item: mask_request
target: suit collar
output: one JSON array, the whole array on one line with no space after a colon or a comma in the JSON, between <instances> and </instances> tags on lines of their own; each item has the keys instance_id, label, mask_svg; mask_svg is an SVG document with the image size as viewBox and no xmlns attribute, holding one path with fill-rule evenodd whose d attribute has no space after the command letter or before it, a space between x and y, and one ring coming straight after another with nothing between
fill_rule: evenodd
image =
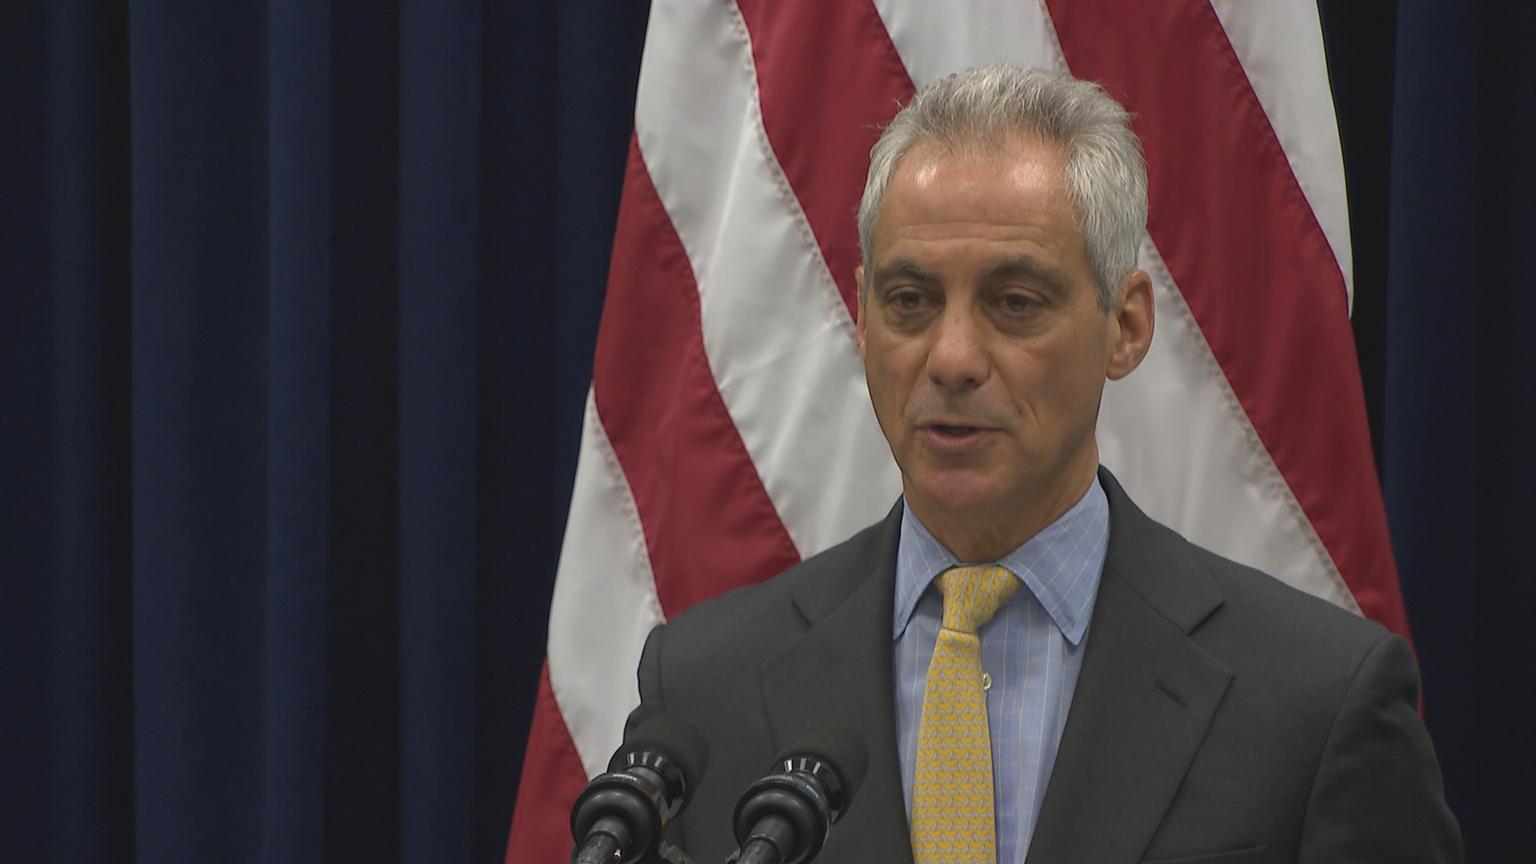
<instances>
[{"instance_id":1,"label":"suit collar","mask_svg":"<svg viewBox=\"0 0 1536 864\"><path fill-rule=\"evenodd\" d=\"M871 580L885 582L885 594L890 595L893 591L889 576L894 572L897 546L901 529L902 503L899 499L881 521L856 535L841 547L835 547L826 554L807 560L801 569L801 577L790 586L791 600L804 619L808 628L813 628L847 601Z\"/></svg>"},{"instance_id":2,"label":"suit collar","mask_svg":"<svg viewBox=\"0 0 1536 864\"><path fill-rule=\"evenodd\" d=\"M1184 633L1191 633L1225 601L1222 593L1195 555L1193 546L1176 533L1146 516L1129 498L1114 476L1106 469L1100 468L1099 477L1110 503L1111 533L1105 569L1116 573L1155 611Z\"/></svg>"},{"instance_id":3,"label":"suit collar","mask_svg":"<svg viewBox=\"0 0 1536 864\"><path fill-rule=\"evenodd\" d=\"M1233 673L1188 637L1223 604L1222 594L1188 543L1142 514L1106 470L1099 474L1110 500L1111 540L1081 672L1027 861L1069 860L1089 864L1131 864L1141 858L1187 770L1230 683Z\"/></svg>"}]
</instances>

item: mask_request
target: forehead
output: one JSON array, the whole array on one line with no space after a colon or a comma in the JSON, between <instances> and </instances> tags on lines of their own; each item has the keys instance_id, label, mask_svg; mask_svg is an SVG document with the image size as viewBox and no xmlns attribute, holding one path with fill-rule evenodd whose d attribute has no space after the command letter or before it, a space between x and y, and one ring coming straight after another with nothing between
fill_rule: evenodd
<instances>
[{"instance_id":1,"label":"forehead","mask_svg":"<svg viewBox=\"0 0 1536 864\"><path fill-rule=\"evenodd\" d=\"M1032 137L1015 135L1002 141L955 146L926 140L913 146L898 164L889 183L873 228L873 258L880 258L893 247L932 240L966 239L1047 243L1064 256L1075 257L1082 252L1076 208L1065 187L1066 158L1061 146Z\"/></svg>"}]
</instances>

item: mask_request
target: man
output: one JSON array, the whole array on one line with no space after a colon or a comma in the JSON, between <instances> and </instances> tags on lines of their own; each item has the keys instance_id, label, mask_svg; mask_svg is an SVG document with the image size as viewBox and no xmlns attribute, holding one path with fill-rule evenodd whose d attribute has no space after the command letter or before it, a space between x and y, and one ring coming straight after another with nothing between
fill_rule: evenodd
<instances>
[{"instance_id":1,"label":"man","mask_svg":"<svg viewBox=\"0 0 1536 864\"><path fill-rule=\"evenodd\" d=\"M734 848L730 812L739 793L769 767L778 747L810 728L856 730L868 746L869 774L819 860L1068 862L1459 861L1460 835L1444 802L1433 752L1416 712L1417 676L1408 647L1379 627L1196 547L1144 516L1099 464L1094 432L1104 382L1131 374L1146 353L1155 327L1150 279L1134 265L1147 214L1145 167L1125 111L1095 85L1036 71L984 66L925 87L892 122L875 146L858 222L863 250L857 332L874 410L903 476L903 498L883 522L767 582L702 604L654 631L638 671L643 708L685 716L702 727L711 749L710 768L673 838L698 861L721 860Z\"/></svg>"}]
</instances>

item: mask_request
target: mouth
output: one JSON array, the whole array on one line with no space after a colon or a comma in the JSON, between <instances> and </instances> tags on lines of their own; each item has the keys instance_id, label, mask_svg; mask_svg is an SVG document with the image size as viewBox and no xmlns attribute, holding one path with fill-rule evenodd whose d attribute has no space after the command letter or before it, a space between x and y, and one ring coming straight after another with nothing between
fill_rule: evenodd
<instances>
[{"instance_id":1,"label":"mouth","mask_svg":"<svg viewBox=\"0 0 1536 864\"><path fill-rule=\"evenodd\" d=\"M987 427L951 422L933 422L920 424L918 428L921 435L931 448L946 452L962 452L973 449L983 443L995 430Z\"/></svg>"}]
</instances>

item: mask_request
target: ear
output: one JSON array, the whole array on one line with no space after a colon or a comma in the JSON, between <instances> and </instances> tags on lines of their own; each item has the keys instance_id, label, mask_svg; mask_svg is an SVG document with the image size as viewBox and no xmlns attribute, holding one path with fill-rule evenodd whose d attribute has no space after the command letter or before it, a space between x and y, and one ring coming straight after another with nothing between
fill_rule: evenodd
<instances>
[{"instance_id":1,"label":"ear","mask_svg":"<svg viewBox=\"0 0 1536 864\"><path fill-rule=\"evenodd\" d=\"M1120 380L1136 368L1145 356L1150 346L1155 326L1155 308L1150 277L1146 272L1138 269L1129 274L1122 284L1109 314L1113 319L1109 360L1106 373L1109 380Z\"/></svg>"},{"instance_id":2,"label":"ear","mask_svg":"<svg viewBox=\"0 0 1536 864\"><path fill-rule=\"evenodd\" d=\"M856 312L855 316L856 338L858 352L862 361L865 356L866 335L865 324L865 308L867 301L867 292L864 288L864 266L861 264L856 266L855 277L855 283L858 287L859 295L858 301L855 305Z\"/></svg>"}]
</instances>

